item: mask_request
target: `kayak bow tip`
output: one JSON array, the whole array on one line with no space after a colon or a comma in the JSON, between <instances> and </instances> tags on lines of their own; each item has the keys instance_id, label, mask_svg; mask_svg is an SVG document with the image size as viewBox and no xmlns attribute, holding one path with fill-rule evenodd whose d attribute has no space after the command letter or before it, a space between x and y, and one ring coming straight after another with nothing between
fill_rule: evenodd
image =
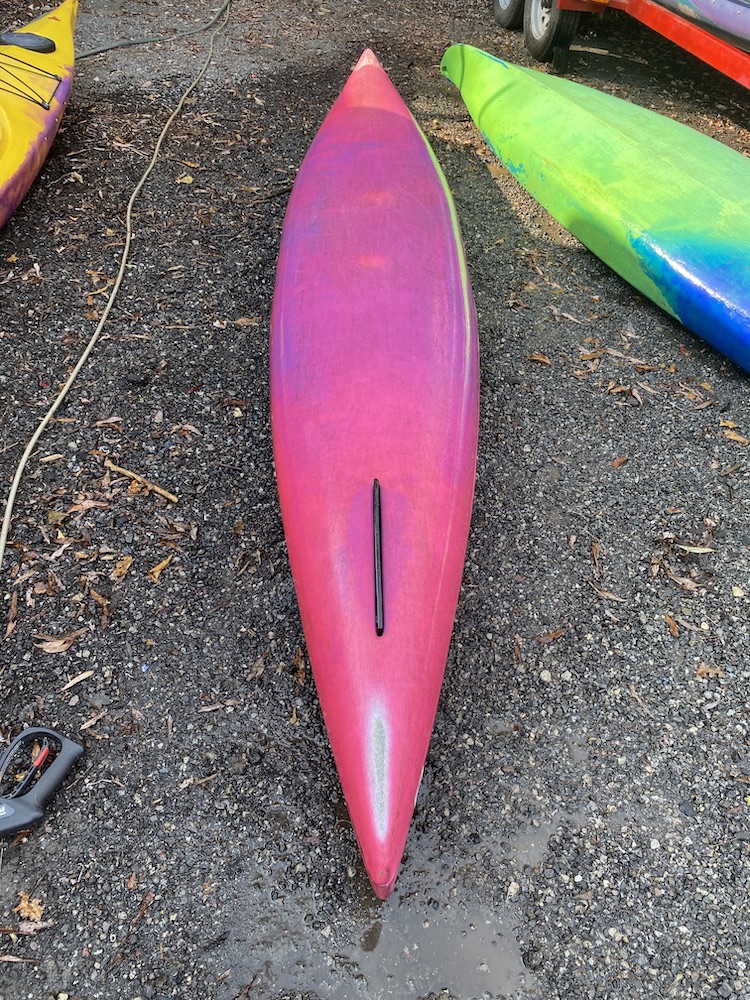
<instances>
[{"instance_id":1,"label":"kayak bow tip","mask_svg":"<svg viewBox=\"0 0 750 1000\"><path fill-rule=\"evenodd\" d=\"M381 884L374 881L371 876L370 880L373 890L379 900L384 901L389 898L394 889L397 873L394 873L390 880Z\"/></svg>"},{"instance_id":2,"label":"kayak bow tip","mask_svg":"<svg viewBox=\"0 0 750 1000\"><path fill-rule=\"evenodd\" d=\"M393 893L403 854L403 848L395 847L393 843L386 845L366 845L359 842L366 872L376 897L381 900L385 900Z\"/></svg>"},{"instance_id":3,"label":"kayak bow tip","mask_svg":"<svg viewBox=\"0 0 750 1000\"><path fill-rule=\"evenodd\" d=\"M370 48L366 48L360 57L354 69L354 72L366 66L374 66L382 69L382 65L375 54Z\"/></svg>"}]
</instances>

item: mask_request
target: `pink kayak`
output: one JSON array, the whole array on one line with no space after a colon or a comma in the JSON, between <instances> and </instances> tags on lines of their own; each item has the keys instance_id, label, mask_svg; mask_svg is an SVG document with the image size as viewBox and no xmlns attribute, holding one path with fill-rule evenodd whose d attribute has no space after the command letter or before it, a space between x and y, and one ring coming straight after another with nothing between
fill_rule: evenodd
<instances>
[{"instance_id":1,"label":"pink kayak","mask_svg":"<svg viewBox=\"0 0 750 1000\"><path fill-rule=\"evenodd\" d=\"M460 587L472 507L478 436L478 355L476 317L455 208L443 174L428 143L373 53L366 49L310 147L294 185L283 229L271 322L271 413L278 489L291 567L314 678L343 790L368 875L380 899L391 893L404 849L434 721Z\"/></svg>"}]
</instances>

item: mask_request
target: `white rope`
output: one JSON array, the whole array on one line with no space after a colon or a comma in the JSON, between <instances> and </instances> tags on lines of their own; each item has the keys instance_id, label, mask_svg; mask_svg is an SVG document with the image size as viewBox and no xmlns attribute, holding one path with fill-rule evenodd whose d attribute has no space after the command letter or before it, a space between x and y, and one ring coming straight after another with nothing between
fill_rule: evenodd
<instances>
[{"instance_id":1,"label":"white rope","mask_svg":"<svg viewBox=\"0 0 750 1000\"><path fill-rule=\"evenodd\" d=\"M62 403L99 339L114 304L125 274L132 238L132 211L136 200L157 162L162 145L171 126L180 113L186 101L205 75L213 58L215 39L228 22L230 0L224 5L224 20L215 28L210 37L208 54L197 76L185 91L162 129L150 161L132 193L127 205L125 242L118 272L111 294L100 319L79 360L31 438L17 466L8 497L0 531L0 569L2 565L14 505L20 482L26 466L44 431Z\"/></svg>"}]
</instances>

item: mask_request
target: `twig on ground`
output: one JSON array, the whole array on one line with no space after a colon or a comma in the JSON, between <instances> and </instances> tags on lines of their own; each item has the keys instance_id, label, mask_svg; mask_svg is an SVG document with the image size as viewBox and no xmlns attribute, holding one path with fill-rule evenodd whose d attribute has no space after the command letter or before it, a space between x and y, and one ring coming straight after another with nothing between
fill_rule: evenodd
<instances>
[{"instance_id":1,"label":"twig on ground","mask_svg":"<svg viewBox=\"0 0 750 1000\"><path fill-rule=\"evenodd\" d=\"M105 459L105 467L111 471L136 481L149 490L154 492L173 503L178 503L178 497L174 494L154 483L138 473L131 470L126 469L115 464L108 459Z\"/></svg>"}]
</instances>

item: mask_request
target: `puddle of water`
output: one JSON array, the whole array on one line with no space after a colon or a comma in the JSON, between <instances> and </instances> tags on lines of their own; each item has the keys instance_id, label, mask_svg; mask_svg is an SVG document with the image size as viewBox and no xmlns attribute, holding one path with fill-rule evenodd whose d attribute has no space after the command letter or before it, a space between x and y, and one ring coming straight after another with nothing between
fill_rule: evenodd
<instances>
[{"instance_id":1,"label":"puddle of water","mask_svg":"<svg viewBox=\"0 0 750 1000\"><path fill-rule=\"evenodd\" d=\"M506 910L490 913L479 906L470 909L447 907L426 917L421 907L405 906L396 897L360 940L359 953L351 952L349 957L357 962L360 972L367 981L368 996L403 996L406 988L413 996L446 990L458 997L505 996L523 986L526 980L522 959L512 929L511 913ZM369 952L364 951L376 937L378 945Z\"/></svg>"},{"instance_id":2,"label":"puddle of water","mask_svg":"<svg viewBox=\"0 0 750 1000\"><path fill-rule=\"evenodd\" d=\"M524 990L533 992L533 979L524 964L512 926L518 915L511 904L490 908L476 898L476 891L463 889L447 875L441 859L427 860L422 850L412 851L411 860L417 870L401 872L397 891L382 904L370 897L325 923L312 896L298 892L277 903L239 892L233 906L232 933L214 959L223 969L231 968L231 976L224 984L223 1000L234 999L244 986L250 996L261 999L296 991L325 1000L342 1000L417 997L446 991L462 1000L497 1000Z\"/></svg>"},{"instance_id":3,"label":"puddle of water","mask_svg":"<svg viewBox=\"0 0 750 1000\"><path fill-rule=\"evenodd\" d=\"M550 838L557 828L557 818L553 817L550 822L538 827L529 826L522 829L514 836L512 847L516 866L520 869L527 865L532 868L536 868L541 865L547 852Z\"/></svg>"},{"instance_id":4,"label":"puddle of water","mask_svg":"<svg viewBox=\"0 0 750 1000\"><path fill-rule=\"evenodd\" d=\"M251 995L258 997L284 991L313 991L323 1000L349 1000L357 994L376 1000L389 997L419 996L446 990L463 1000L504 997L529 984L528 978L512 928L510 913L444 906L438 913L411 900L408 905L394 894L387 903L350 927L313 931L304 922L304 905L285 903L282 912L254 916L253 922L237 921L237 933L230 945L231 987L226 995L234 997L240 987L251 983Z\"/></svg>"},{"instance_id":5,"label":"puddle of water","mask_svg":"<svg viewBox=\"0 0 750 1000\"><path fill-rule=\"evenodd\" d=\"M589 740L586 734L570 734L566 741L567 746L571 756L571 762L574 766L587 763L590 755L589 752L590 748L589 744Z\"/></svg>"}]
</instances>

